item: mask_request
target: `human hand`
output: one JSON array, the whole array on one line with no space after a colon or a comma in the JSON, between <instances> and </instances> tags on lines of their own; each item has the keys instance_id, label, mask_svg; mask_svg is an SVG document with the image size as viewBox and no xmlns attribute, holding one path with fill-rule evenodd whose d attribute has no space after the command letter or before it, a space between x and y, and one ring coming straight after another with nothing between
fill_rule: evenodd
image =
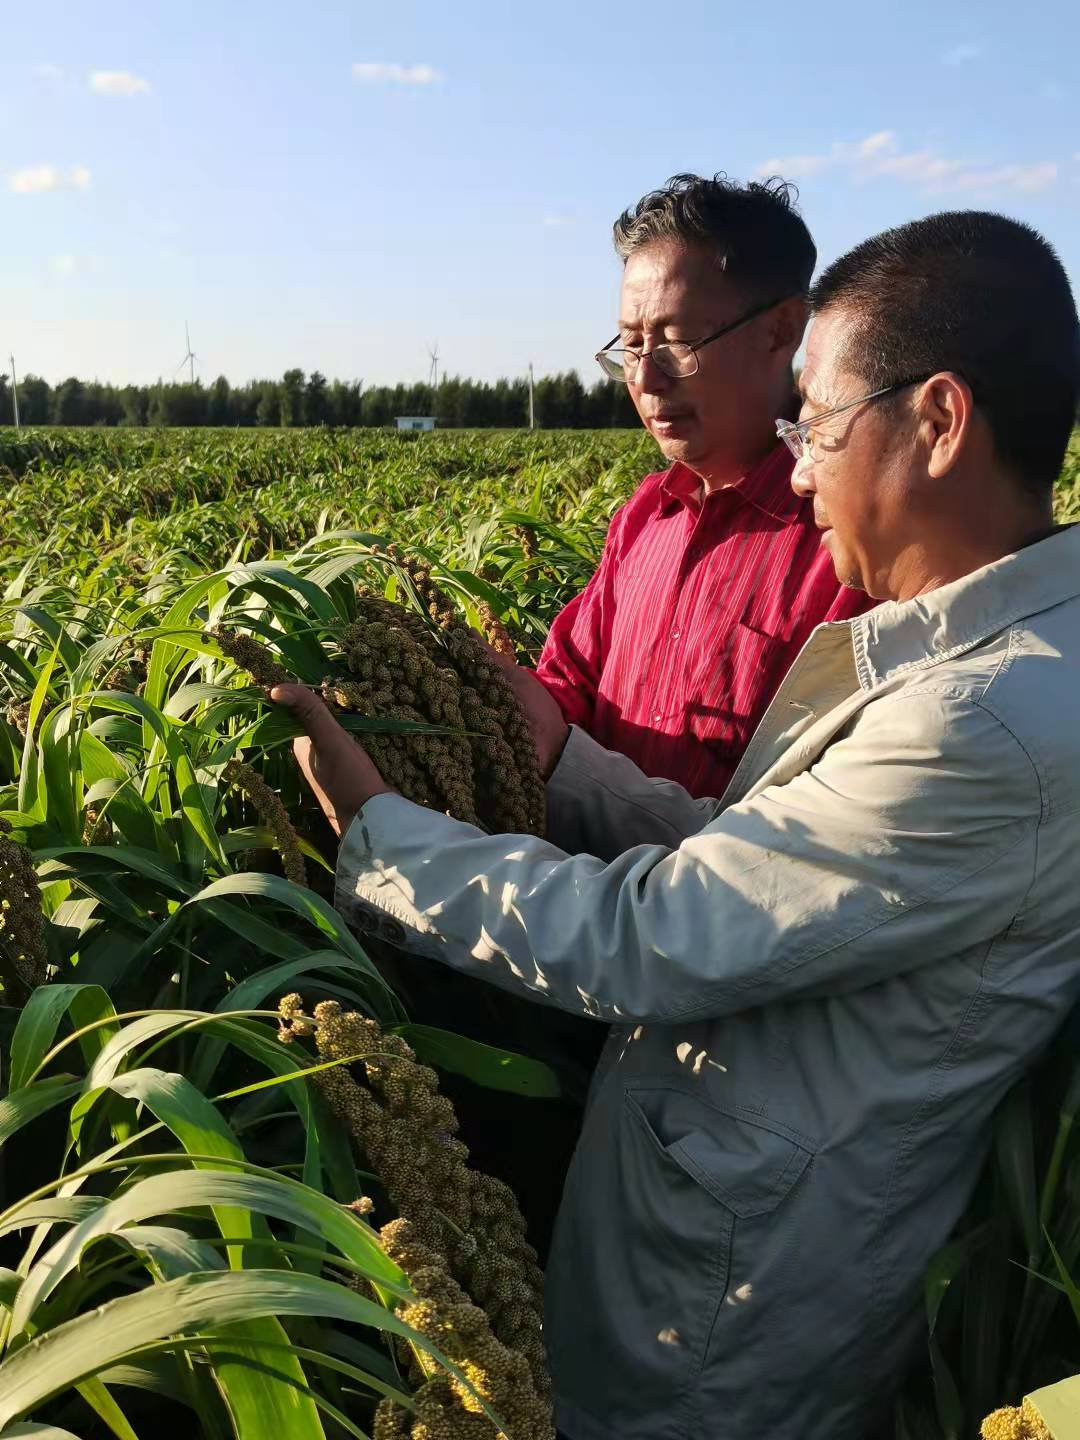
<instances>
[{"instance_id":1,"label":"human hand","mask_svg":"<svg viewBox=\"0 0 1080 1440\"><path fill-rule=\"evenodd\" d=\"M328 821L339 837L343 835L363 805L376 794L397 793L387 784L362 746L339 725L321 698L307 687L294 684L280 684L269 691L270 700L287 707L307 732L293 741L293 751L302 774L315 795Z\"/></svg>"},{"instance_id":2,"label":"human hand","mask_svg":"<svg viewBox=\"0 0 1080 1440\"><path fill-rule=\"evenodd\" d=\"M547 781L557 764L569 734L569 727L556 700L531 670L518 664L510 657L491 648L492 658L496 661L514 692L527 717L539 760L542 777Z\"/></svg>"}]
</instances>

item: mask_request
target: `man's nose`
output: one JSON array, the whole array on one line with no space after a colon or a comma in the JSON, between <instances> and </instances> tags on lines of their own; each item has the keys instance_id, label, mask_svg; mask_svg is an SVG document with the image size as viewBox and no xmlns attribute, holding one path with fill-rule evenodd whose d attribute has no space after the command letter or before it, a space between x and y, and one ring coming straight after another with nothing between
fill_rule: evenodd
<instances>
[{"instance_id":1,"label":"man's nose","mask_svg":"<svg viewBox=\"0 0 1080 1440\"><path fill-rule=\"evenodd\" d=\"M651 353L647 353L639 360L633 382L637 389L642 392L655 394L662 393L671 385L672 379L654 363Z\"/></svg>"},{"instance_id":2,"label":"man's nose","mask_svg":"<svg viewBox=\"0 0 1080 1440\"><path fill-rule=\"evenodd\" d=\"M791 484L794 491L800 498L808 498L816 492L816 486L813 479L813 462L809 455L805 454L796 463L791 478Z\"/></svg>"}]
</instances>

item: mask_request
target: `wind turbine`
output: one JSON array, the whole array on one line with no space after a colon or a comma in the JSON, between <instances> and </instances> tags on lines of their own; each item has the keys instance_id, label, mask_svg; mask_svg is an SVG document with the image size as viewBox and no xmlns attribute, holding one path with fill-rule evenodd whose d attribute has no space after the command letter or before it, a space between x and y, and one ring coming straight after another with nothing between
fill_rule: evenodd
<instances>
[{"instance_id":1,"label":"wind turbine","mask_svg":"<svg viewBox=\"0 0 1080 1440\"><path fill-rule=\"evenodd\" d=\"M191 349L188 322L185 322L186 353L177 369L176 374L187 364L190 366L190 383L194 386L194 367L197 357Z\"/></svg>"},{"instance_id":2,"label":"wind turbine","mask_svg":"<svg viewBox=\"0 0 1080 1440\"><path fill-rule=\"evenodd\" d=\"M438 385L438 363L439 359L438 342L436 341L431 349L428 351L430 360L429 379L429 384L432 390L433 402Z\"/></svg>"}]
</instances>

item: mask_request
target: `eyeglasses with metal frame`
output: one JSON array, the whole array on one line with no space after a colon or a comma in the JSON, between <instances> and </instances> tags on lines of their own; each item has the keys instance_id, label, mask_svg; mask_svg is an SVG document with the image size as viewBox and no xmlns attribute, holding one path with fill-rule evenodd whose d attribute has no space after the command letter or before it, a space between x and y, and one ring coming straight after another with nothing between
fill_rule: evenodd
<instances>
[{"instance_id":1,"label":"eyeglasses with metal frame","mask_svg":"<svg viewBox=\"0 0 1080 1440\"><path fill-rule=\"evenodd\" d=\"M777 435L785 444L798 462L806 458L814 460L812 434L823 422L866 403L880 399L916 384L924 383L931 376L923 375L896 382L815 415L806 420L794 421L779 419L775 422Z\"/></svg>"},{"instance_id":2,"label":"eyeglasses with metal frame","mask_svg":"<svg viewBox=\"0 0 1080 1440\"><path fill-rule=\"evenodd\" d=\"M742 316L695 342L665 342L646 351L640 351L627 347L617 347L618 334L594 356L606 377L631 384L644 358L650 358L658 370L674 379L688 378L699 371L698 353L703 347L734 331L796 295L788 295L756 306Z\"/></svg>"}]
</instances>

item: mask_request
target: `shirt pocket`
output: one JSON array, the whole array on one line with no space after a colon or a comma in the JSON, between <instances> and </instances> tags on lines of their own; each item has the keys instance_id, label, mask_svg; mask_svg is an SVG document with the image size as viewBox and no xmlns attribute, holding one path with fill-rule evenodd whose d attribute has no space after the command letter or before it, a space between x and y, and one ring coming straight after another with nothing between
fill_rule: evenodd
<instances>
[{"instance_id":1,"label":"shirt pocket","mask_svg":"<svg viewBox=\"0 0 1080 1440\"><path fill-rule=\"evenodd\" d=\"M805 600L802 584L781 583L770 588L760 584L754 585L735 615L735 629L747 635L757 636L774 645L794 644L805 634L808 627L804 604L800 604L800 599Z\"/></svg>"},{"instance_id":2,"label":"shirt pocket","mask_svg":"<svg viewBox=\"0 0 1080 1440\"><path fill-rule=\"evenodd\" d=\"M664 1428L647 1430L651 1440L684 1436L715 1322L729 1288L733 1253L751 1252L772 1213L785 1199L810 1161L810 1150L776 1131L704 1104L697 1096L656 1086L624 1090L614 1138L584 1137L560 1220L568 1248L559 1257L549 1296L548 1337L558 1392L616 1429L631 1433L644 1415L665 1416Z\"/></svg>"},{"instance_id":3,"label":"shirt pocket","mask_svg":"<svg viewBox=\"0 0 1080 1440\"><path fill-rule=\"evenodd\" d=\"M782 594L765 594L755 589L736 611L720 607L714 626L703 623L700 630L706 636L696 663L692 665L687 677L684 720L689 733L731 761L737 761L779 685L798 653L809 629L807 620L795 598L786 605ZM709 644L710 631L717 639Z\"/></svg>"}]
</instances>

